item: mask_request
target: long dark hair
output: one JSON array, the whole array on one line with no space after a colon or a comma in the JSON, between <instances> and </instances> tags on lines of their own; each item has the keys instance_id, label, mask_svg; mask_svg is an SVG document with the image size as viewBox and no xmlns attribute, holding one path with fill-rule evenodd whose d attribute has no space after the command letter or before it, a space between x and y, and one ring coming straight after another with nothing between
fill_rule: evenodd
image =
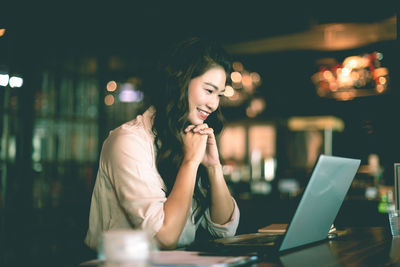
<instances>
[{"instance_id":1,"label":"long dark hair","mask_svg":"<svg viewBox=\"0 0 400 267\"><path fill-rule=\"evenodd\" d=\"M152 105L155 109L154 121L152 130L155 136L155 144L157 152L156 159L156 164L159 172L164 181L167 189L166 194L169 194L173 186L180 166L183 159L183 143L180 134L189 123L188 118L188 87L191 80L203 74L210 69L217 66L222 67L226 73L228 82L231 69L231 62L230 58L224 50L216 43L212 41L193 37L185 40L174 46L161 60L158 66L158 75L153 81L152 91L147 96L146 100L147 106ZM194 197L202 211L209 203L209 197L208 190L209 184L207 174L204 167L200 165L197 173ZM219 108L210 115L205 122L213 129L216 135L221 131L223 118ZM203 190L200 190L199 184Z\"/></svg>"}]
</instances>

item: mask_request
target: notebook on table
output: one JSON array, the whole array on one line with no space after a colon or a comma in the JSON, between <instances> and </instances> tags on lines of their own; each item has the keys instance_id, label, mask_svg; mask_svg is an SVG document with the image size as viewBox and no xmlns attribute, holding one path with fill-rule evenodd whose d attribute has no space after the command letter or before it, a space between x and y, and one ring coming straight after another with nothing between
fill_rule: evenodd
<instances>
[{"instance_id":1,"label":"notebook on table","mask_svg":"<svg viewBox=\"0 0 400 267\"><path fill-rule=\"evenodd\" d=\"M321 241L326 240L344 199L359 167L361 161L358 159L354 159L334 156L320 155L307 185L295 212L287 228L283 225L273 225L277 227L272 232L260 229L258 233L243 234L214 240L212 244L213 249L218 250L222 252L255 251L270 249L282 252Z\"/></svg>"}]
</instances>

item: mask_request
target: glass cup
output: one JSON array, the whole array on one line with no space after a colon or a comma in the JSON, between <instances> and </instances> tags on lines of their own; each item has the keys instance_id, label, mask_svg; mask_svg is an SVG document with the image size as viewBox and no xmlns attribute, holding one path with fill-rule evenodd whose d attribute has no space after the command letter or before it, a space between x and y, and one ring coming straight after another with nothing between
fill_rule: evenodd
<instances>
[{"instance_id":1,"label":"glass cup","mask_svg":"<svg viewBox=\"0 0 400 267\"><path fill-rule=\"evenodd\" d=\"M138 230L109 230L103 233L101 241L99 245L99 259L107 261L105 266L132 266L143 267L148 266L148 262L150 255L151 247L152 243L150 238L146 232Z\"/></svg>"},{"instance_id":2,"label":"glass cup","mask_svg":"<svg viewBox=\"0 0 400 267\"><path fill-rule=\"evenodd\" d=\"M390 226L392 235L398 237L400 236L400 210L392 210L388 212Z\"/></svg>"}]
</instances>

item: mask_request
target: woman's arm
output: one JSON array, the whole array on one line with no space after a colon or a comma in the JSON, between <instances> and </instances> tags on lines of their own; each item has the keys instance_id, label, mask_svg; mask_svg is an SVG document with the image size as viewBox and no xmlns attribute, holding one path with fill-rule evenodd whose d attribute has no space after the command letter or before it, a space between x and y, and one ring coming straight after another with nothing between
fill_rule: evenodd
<instances>
[{"instance_id":1,"label":"woman's arm","mask_svg":"<svg viewBox=\"0 0 400 267\"><path fill-rule=\"evenodd\" d=\"M231 195L227 186L223 174L222 167L219 163L219 165L211 166L207 167L207 171L209 176L211 195L211 205L210 210L211 220L215 223L220 224L224 224L229 221L232 215L234 208L234 204Z\"/></svg>"},{"instance_id":2,"label":"woman's arm","mask_svg":"<svg viewBox=\"0 0 400 267\"><path fill-rule=\"evenodd\" d=\"M190 126L194 133L200 133L207 136L207 144L206 151L202 160L202 164L206 167L209 176L211 195L211 206L210 208L211 218L214 223L220 224L224 224L229 221L234 210L234 204L231 195L227 186L224 178L221 163L220 165L219 154L215 137L213 129L209 128L207 124L202 124L195 126Z\"/></svg>"},{"instance_id":3,"label":"woman's arm","mask_svg":"<svg viewBox=\"0 0 400 267\"><path fill-rule=\"evenodd\" d=\"M192 201L198 166L195 162L186 162L181 165L175 183L164 205L164 221L162 226L156 236L162 248L167 249L174 249L176 246L189 214Z\"/></svg>"},{"instance_id":4,"label":"woman's arm","mask_svg":"<svg viewBox=\"0 0 400 267\"><path fill-rule=\"evenodd\" d=\"M173 187L164 205L164 219L163 224L156 236L162 248L167 249L175 249L189 214L192 201L198 167L204 155L206 147L207 136L192 132L187 132L182 135L184 146L184 158L179 170Z\"/></svg>"}]
</instances>

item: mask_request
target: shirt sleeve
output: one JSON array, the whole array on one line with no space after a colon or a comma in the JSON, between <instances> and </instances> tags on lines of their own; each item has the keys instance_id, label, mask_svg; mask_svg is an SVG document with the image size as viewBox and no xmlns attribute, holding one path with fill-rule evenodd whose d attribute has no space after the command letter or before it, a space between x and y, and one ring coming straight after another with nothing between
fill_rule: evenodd
<instances>
[{"instance_id":1,"label":"shirt sleeve","mask_svg":"<svg viewBox=\"0 0 400 267\"><path fill-rule=\"evenodd\" d=\"M163 208L166 198L161 178L156 170L153 157L152 145L145 137L145 133L137 132L139 133L120 133L109 137L102 150L102 161L103 167L113 186L116 194L116 198L131 224L136 228L144 229L154 236L160 229L164 220L164 212Z\"/></svg>"},{"instance_id":2,"label":"shirt sleeve","mask_svg":"<svg viewBox=\"0 0 400 267\"><path fill-rule=\"evenodd\" d=\"M236 232L239 223L240 215L239 209L237 204L233 197L232 200L234 204L234 210L229 221L224 224L220 224L214 223L211 219L210 211L208 207L205 212L205 219L203 222L203 227L208 230L209 233L213 236L217 238L222 237L234 236Z\"/></svg>"}]
</instances>

